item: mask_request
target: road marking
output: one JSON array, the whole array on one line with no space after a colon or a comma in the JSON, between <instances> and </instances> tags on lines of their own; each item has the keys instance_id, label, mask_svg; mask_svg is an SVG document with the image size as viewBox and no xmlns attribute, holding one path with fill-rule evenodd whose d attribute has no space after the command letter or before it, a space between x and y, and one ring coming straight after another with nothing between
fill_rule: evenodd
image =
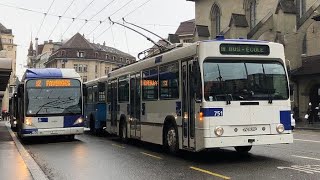
<instances>
[{"instance_id":1,"label":"road marking","mask_svg":"<svg viewBox=\"0 0 320 180\"><path fill-rule=\"evenodd\" d=\"M293 155L291 156L301 158L315 160L320 161L320 159L316 158L308 157L295 155Z\"/></svg>"},{"instance_id":2,"label":"road marking","mask_svg":"<svg viewBox=\"0 0 320 180\"><path fill-rule=\"evenodd\" d=\"M48 180L48 178L39 166L28 152L17 138L14 132L10 128L8 123L6 123L7 129L8 129L11 136L22 158L30 172L34 180Z\"/></svg>"},{"instance_id":3,"label":"road marking","mask_svg":"<svg viewBox=\"0 0 320 180\"><path fill-rule=\"evenodd\" d=\"M114 146L120 148L126 148L124 146L116 144L111 144Z\"/></svg>"},{"instance_id":4,"label":"road marking","mask_svg":"<svg viewBox=\"0 0 320 180\"><path fill-rule=\"evenodd\" d=\"M211 172L211 171L206 170L191 166L190 167L191 169L205 173L213 176L219 177L223 179L227 179L228 180L232 178L226 176Z\"/></svg>"},{"instance_id":5,"label":"road marking","mask_svg":"<svg viewBox=\"0 0 320 180\"><path fill-rule=\"evenodd\" d=\"M290 167L277 167L277 168L282 170L284 169L288 169L297 171L304 172L309 174L320 173L320 165L305 165L303 166L293 165Z\"/></svg>"},{"instance_id":6,"label":"road marking","mask_svg":"<svg viewBox=\"0 0 320 180\"><path fill-rule=\"evenodd\" d=\"M320 141L309 140L299 139L293 139L296 141L300 141L311 142L320 143Z\"/></svg>"},{"instance_id":7,"label":"road marking","mask_svg":"<svg viewBox=\"0 0 320 180\"><path fill-rule=\"evenodd\" d=\"M148 156L158 159L163 159L161 157L150 154L144 152L140 152L140 153L145 155Z\"/></svg>"}]
</instances>

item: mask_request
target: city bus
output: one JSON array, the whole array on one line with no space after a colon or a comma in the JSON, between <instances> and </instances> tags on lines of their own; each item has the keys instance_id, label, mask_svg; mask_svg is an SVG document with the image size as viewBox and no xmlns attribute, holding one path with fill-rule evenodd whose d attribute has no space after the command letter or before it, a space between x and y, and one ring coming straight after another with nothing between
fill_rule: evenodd
<instances>
[{"instance_id":1,"label":"city bus","mask_svg":"<svg viewBox=\"0 0 320 180\"><path fill-rule=\"evenodd\" d=\"M73 69L44 68L46 69L27 69L23 76L21 81L18 86L17 93L18 114L16 118L17 122L17 134L22 140L27 137L38 136L57 136L62 135L67 136L70 140L74 139L75 135L84 133L83 106L83 94L86 90L83 87L80 75Z\"/></svg>"},{"instance_id":2,"label":"city bus","mask_svg":"<svg viewBox=\"0 0 320 180\"><path fill-rule=\"evenodd\" d=\"M105 80L106 76L101 78L95 79L84 83L86 86L88 94L87 94L85 102L85 109L84 113L85 117L85 123L86 127L90 128L90 132L94 134L98 134L103 132L103 130L106 126L106 113L107 105L105 99L105 84L100 82Z\"/></svg>"},{"instance_id":3,"label":"city bus","mask_svg":"<svg viewBox=\"0 0 320 180\"><path fill-rule=\"evenodd\" d=\"M175 153L182 149L195 152L207 149L215 148L234 147L236 151L243 153L249 152L253 146L260 145L293 143L290 115L291 110L290 103L290 90L283 45L278 43L254 40L238 39L225 39L219 36L217 39L185 44L182 44L171 50L139 61L135 63L115 70L109 73L107 78L99 82L105 84L107 111L106 132L118 135L124 142L129 138L162 145L168 152Z\"/></svg>"}]
</instances>

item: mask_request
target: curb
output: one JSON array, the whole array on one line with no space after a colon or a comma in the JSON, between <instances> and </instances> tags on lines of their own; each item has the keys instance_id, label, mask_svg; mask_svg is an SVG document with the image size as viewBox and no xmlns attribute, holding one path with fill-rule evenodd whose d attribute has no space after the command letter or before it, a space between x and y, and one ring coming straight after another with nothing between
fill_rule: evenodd
<instances>
[{"instance_id":1,"label":"curb","mask_svg":"<svg viewBox=\"0 0 320 180\"><path fill-rule=\"evenodd\" d=\"M11 136L14 141L15 144L21 156L30 172L34 180L49 180L48 178L28 152L26 150L20 142L14 133L8 125L8 123L5 123L7 128L8 129Z\"/></svg>"},{"instance_id":2,"label":"curb","mask_svg":"<svg viewBox=\"0 0 320 180\"><path fill-rule=\"evenodd\" d=\"M304 127L295 127L295 129L304 130L309 130L320 131L320 128Z\"/></svg>"}]
</instances>

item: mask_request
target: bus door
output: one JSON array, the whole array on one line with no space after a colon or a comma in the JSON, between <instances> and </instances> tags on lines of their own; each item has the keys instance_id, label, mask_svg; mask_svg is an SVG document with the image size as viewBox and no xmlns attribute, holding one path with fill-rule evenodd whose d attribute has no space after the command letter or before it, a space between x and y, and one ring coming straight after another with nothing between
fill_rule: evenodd
<instances>
[{"instance_id":1,"label":"bus door","mask_svg":"<svg viewBox=\"0 0 320 180\"><path fill-rule=\"evenodd\" d=\"M131 117L130 126L130 135L131 137L140 138L141 136L141 82L140 84L141 79L140 74L135 74L130 76L130 119Z\"/></svg>"},{"instance_id":2,"label":"bus door","mask_svg":"<svg viewBox=\"0 0 320 180\"><path fill-rule=\"evenodd\" d=\"M192 67L193 65L191 60L187 61L182 62L182 72L181 70L182 76L181 74L182 80L182 125L183 147L189 149L194 149L195 147L195 99L193 91L192 74Z\"/></svg>"},{"instance_id":3,"label":"bus door","mask_svg":"<svg viewBox=\"0 0 320 180\"><path fill-rule=\"evenodd\" d=\"M111 85L112 86L111 91L111 108L110 106L111 114L111 127L117 127L117 113L118 109L117 104L118 104L117 99L117 80L112 80Z\"/></svg>"}]
</instances>

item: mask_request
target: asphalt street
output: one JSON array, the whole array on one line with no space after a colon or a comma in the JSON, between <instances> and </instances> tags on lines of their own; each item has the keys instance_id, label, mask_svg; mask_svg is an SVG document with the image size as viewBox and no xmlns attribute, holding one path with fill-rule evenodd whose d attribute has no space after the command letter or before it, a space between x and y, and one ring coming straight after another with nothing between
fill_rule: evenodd
<instances>
[{"instance_id":1,"label":"asphalt street","mask_svg":"<svg viewBox=\"0 0 320 180\"><path fill-rule=\"evenodd\" d=\"M257 179L261 180L268 179L299 179L316 180L320 179L320 131L294 130L294 144L255 146L248 155L242 155L235 152L233 148L218 149L197 153L183 152L178 156L172 156L167 154L162 151L161 146L132 141L127 144L121 144L116 137L101 136L99 137L87 134L76 136L76 140L71 142L61 138L37 138L24 144L25 147L47 176L51 179L117 179L135 179L139 180L162 179L236 179L244 180L251 179Z\"/></svg>"}]
</instances>

